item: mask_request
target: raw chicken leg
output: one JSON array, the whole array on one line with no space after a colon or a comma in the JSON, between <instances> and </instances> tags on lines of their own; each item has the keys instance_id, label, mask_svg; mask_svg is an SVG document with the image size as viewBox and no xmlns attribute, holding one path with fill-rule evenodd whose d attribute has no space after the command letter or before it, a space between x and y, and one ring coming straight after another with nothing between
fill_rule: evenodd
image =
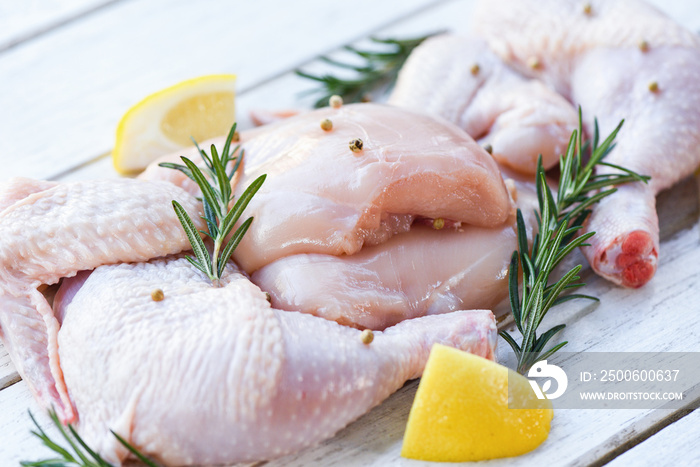
<instances>
[{"instance_id":1,"label":"raw chicken leg","mask_svg":"<svg viewBox=\"0 0 700 467\"><path fill-rule=\"evenodd\" d=\"M542 154L545 168L550 168L558 163L560 154L565 152L572 132L578 125L577 114L572 105L540 81L527 79L511 69L489 49L486 43L478 39L447 35L442 35L427 40L412 52L401 71L389 103L401 107L410 108L440 116L454 123L482 144L490 144L497 162L524 173L535 174L538 156Z\"/></svg>"},{"instance_id":2,"label":"raw chicken leg","mask_svg":"<svg viewBox=\"0 0 700 467\"><path fill-rule=\"evenodd\" d=\"M626 186L594 207L586 229L597 232L584 252L595 271L613 282L629 287L640 287L652 278L656 269L659 245L658 218L655 209L655 194L693 172L700 160L700 39L645 3L632 0L589 1L587 10L579 0L492 0L481 2L474 20L475 28L501 57L521 70L546 81L583 109L585 127L591 135L595 115L599 121L602 135L607 135L624 117L625 123L617 139L617 144L606 160L652 177L648 185L637 184Z\"/></svg>"},{"instance_id":3,"label":"raw chicken leg","mask_svg":"<svg viewBox=\"0 0 700 467\"><path fill-rule=\"evenodd\" d=\"M0 333L13 361L37 399L47 408L54 406L63 421L72 421L75 416L69 400L58 359L57 335L59 324L45 298L37 289L40 285L57 283L62 277L69 277L84 269L91 269L103 264L125 261L139 261L182 251L190 246L171 205L171 200L178 200L197 222L200 216L196 199L177 187L163 182L146 182L134 180L106 180L58 184L15 178L1 192L0 205L8 206L0 214L0 301Z\"/></svg>"},{"instance_id":4,"label":"raw chicken leg","mask_svg":"<svg viewBox=\"0 0 700 467\"><path fill-rule=\"evenodd\" d=\"M242 146L245 150L245 170L237 186L237 196L260 174L268 174L265 182L242 217L255 216L256 220L234 253L235 261L249 273L282 257L299 253L354 254L363 246L381 243L397 233L407 231L415 216L446 219L487 227L502 225L513 209L494 159L460 129L450 123L408 110L373 104L343 105L340 109L324 108L241 134ZM148 179L167 179L176 183L184 178L171 170L151 166L142 176ZM361 152L350 151L349 141L359 137L364 143ZM333 121L333 130L328 132L321 129L320 123L325 117Z\"/></svg>"},{"instance_id":5,"label":"raw chicken leg","mask_svg":"<svg viewBox=\"0 0 700 467\"><path fill-rule=\"evenodd\" d=\"M314 316L271 309L264 293L229 264L219 289L213 286L184 259L171 258L96 268L69 302L61 304L65 316L59 335L61 365L70 394L80 415L79 429L86 441L113 462L127 456L108 429L113 429L141 451L169 465L219 465L275 458L326 439L400 388L406 380L420 376L432 344L440 342L492 359L497 333L493 314L488 311L463 311L407 321L376 335L371 345L363 344L359 331ZM162 288L165 299L156 303L151 298L152 289Z\"/></svg>"}]
</instances>

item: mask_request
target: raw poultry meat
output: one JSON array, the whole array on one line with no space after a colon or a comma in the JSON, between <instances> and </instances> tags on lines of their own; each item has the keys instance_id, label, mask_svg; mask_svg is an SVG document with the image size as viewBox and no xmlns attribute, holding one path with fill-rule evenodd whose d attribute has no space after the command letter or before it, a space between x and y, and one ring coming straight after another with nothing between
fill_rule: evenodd
<instances>
[{"instance_id":1,"label":"raw poultry meat","mask_svg":"<svg viewBox=\"0 0 700 467\"><path fill-rule=\"evenodd\" d=\"M234 260L249 273L282 257L300 253L355 254L362 246L381 243L397 233L407 231L416 216L445 219L487 227L501 225L512 211L512 205L494 159L466 134L454 125L413 111L375 104L354 104L335 109L329 107L297 116L241 134L245 169L237 186L237 195L259 175L267 173L267 180L242 216L254 216L256 220L234 253ZM171 170L151 166L142 176L147 179L168 179L176 183L188 181ZM357 138L363 140L363 149L357 153L350 150L349 141ZM319 124L325 117L333 121L333 130L326 133Z\"/></svg>"},{"instance_id":2,"label":"raw poultry meat","mask_svg":"<svg viewBox=\"0 0 700 467\"><path fill-rule=\"evenodd\" d=\"M442 35L428 39L412 52L401 71L389 101L390 104L434 114L453 122L482 144L490 144L498 162L524 173L535 174L538 155L542 155L545 168L550 168L558 163L560 154L565 152L571 134L578 124L577 113L568 101L538 80L527 79L510 68L490 50L484 40L450 35Z\"/></svg>"},{"instance_id":3,"label":"raw poultry meat","mask_svg":"<svg viewBox=\"0 0 700 467\"><path fill-rule=\"evenodd\" d=\"M576 0L492 0L481 2L474 18L474 28L501 57L523 72L546 81L583 110L585 128L591 135L595 116L599 120L601 134L606 135L625 117L625 122L615 146L606 161L652 177L647 185L637 183L625 186L595 207L586 228L597 233L584 252L595 271L615 283L630 287L640 287L652 278L656 270L659 245L658 219L655 209L655 195L693 172L700 161L700 39L645 3L632 0L602 0L583 3ZM602 166L601 172L616 170Z\"/></svg>"},{"instance_id":4,"label":"raw poultry meat","mask_svg":"<svg viewBox=\"0 0 700 467\"><path fill-rule=\"evenodd\" d=\"M167 183L132 180L103 180L58 184L22 179L10 181L0 192L4 195L0 205L8 206L0 214L0 293L0 334L20 375L25 379L37 399L46 407L54 406L63 421L75 420L59 362L57 338L59 324L46 300L37 288L44 284L55 284L63 277L69 277L84 269L91 269L106 263L147 260L153 257L176 253L190 247L171 206L171 200L178 200L194 219L199 220L198 201L178 187Z\"/></svg>"},{"instance_id":5,"label":"raw poultry meat","mask_svg":"<svg viewBox=\"0 0 700 467\"><path fill-rule=\"evenodd\" d=\"M271 295L273 306L281 309L302 311L359 328L383 329L406 319L464 309L492 308L508 295L507 272L513 251L517 249L514 213L507 222L500 226L489 228L470 226L437 230L426 226L414 225L409 232L400 234L379 245L364 248L352 256L339 256L315 254L300 254L282 258L256 271L250 279ZM531 240L536 222L534 211L538 205L533 183L522 180L512 181L506 182L513 185L518 207L522 210Z\"/></svg>"},{"instance_id":6,"label":"raw poultry meat","mask_svg":"<svg viewBox=\"0 0 700 467\"><path fill-rule=\"evenodd\" d=\"M169 465L207 465L260 460L281 456L329 437L401 387L406 380L420 376L433 343L443 343L492 359L497 334L494 317L490 311L464 311L406 321L377 334L369 345L363 343L359 331L315 316L271 309L264 293L230 264L218 289L182 258L171 257L143 263L101 266L89 275L75 295L61 303L65 316L59 335L61 365L70 394L80 415L80 430L87 442L113 462L127 455L108 430L113 429L146 454ZM161 288L165 298L158 302L151 300L151 290Z\"/></svg>"}]
</instances>

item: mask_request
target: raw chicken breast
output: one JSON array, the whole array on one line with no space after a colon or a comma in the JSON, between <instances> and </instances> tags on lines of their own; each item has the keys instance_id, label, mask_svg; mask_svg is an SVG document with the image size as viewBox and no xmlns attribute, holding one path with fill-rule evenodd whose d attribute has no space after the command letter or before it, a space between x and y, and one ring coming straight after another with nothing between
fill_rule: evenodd
<instances>
[{"instance_id":1,"label":"raw chicken breast","mask_svg":"<svg viewBox=\"0 0 700 467\"><path fill-rule=\"evenodd\" d=\"M492 359L497 333L494 318L490 311L465 311L407 321L376 335L371 345L363 344L359 331L314 316L271 309L264 293L230 265L218 289L182 258L168 258L145 263L104 266L93 271L69 303L64 303L65 316L59 335L61 363L71 398L80 416L79 432L112 463L127 456L108 429L114 430L147 455L169 465L218 465L274 458L326 439L400 388L406 380L420 376L433 343L443 343ZM151 298L152 289L162 288L165 299L156 303Z\"/></svg>"},{"instance_id":2,"label":"raw chicken breast","mask_svg":"<svg viewBox=\"0 0 700 467\"><path fill-rule=\"evenodd\" d=\"M103 264L127 261L140 261L189 249L189 243L172 208L171 200L178 200L198 224L200 214L197 200L177 187L164 182L146 182L128 179L92 181L59 184L15 178L1 189L0 205L8 206L0 214L0 304L0 334L20 375L25 379L36 398L46 408L53 406L63 421L72 421L75 415L69 400L59 363L57 337L59 324L44 296L37 289L40 285L57 283L62 277L69 277L84 269L91 269Z\"/></svg>"},{"instance_id":3,"label":"raw chicken breast","mask_svg":"<svg viewBox=\"0 0 700 467\"><path fill-rule=\"evenodd\" d=\"M468 226L438 230L420 225L414 225L409 232L397 235L383 244L364 248L353 256L338 256L314 254L293 255L278 260L256 271L250 279L271 295L273 307L288 310L297 310L359 328L383 329L406 319L464 309L492 308L508 295L507 275L512 253L518 248L514 214L502 226L490 228ZM512 180L508 183L517 186L517 205L522 210L529 233L528 238L532 239L532 229L537 227L534 211L538 206L534 183Z\"/></svg>"},{"instance_id":4,"label":"raw chicken breast","mask_svg":"<svg viewBox=\"0 0 700 467\"><path fill-rule=\"evenodd\" d=\"M362 246L381 243L396 233L408 230L415 216L446 219L487 227L497 226L504 222L513 209L494 159L460 129L450 123L408 110L373 104L354 104L335 109L326 107L241 134L242 145L245 150L245 169L236 190L238 195L259 175L267 174L266 181L243 215L257 218L234 253L234 259L248 273L282 257L300 253L355 254ZM167 178L176 183L185 180L170 169L151 167L143 175L150 180ZM350 151L349 141L358 138L364 142L361 152ZM333 121L333 130L325 133L319 124L325 117Z\"/></svg>"},{"instance_id":5,"label":"raw chicken breast","mask_svg":"<svg viewBox=\"0 0 700 467\"><path fill-rule=\"evenodd\" d=\"M594 208L586 229L597 232L584 252L595 271L615 283L630 287L640 287L652 278L656 270L659 242L655 195L693 172L700 160L700 39L645 3L632 0L591 1L589 13L578 0L494 0L481 2L474 20L475 28L501 57L521 70L546 81L583 109L585 128L591 133L595 116L599 121L602 134L607 136L624 117L625 123L617 139L617 144L606 160L652 177L648 185L636 184L622 187ZM602 171L615 170L603 167Z\"/></svg>"},{"instance_id":6,"label":"raw chicken breast","mask_svg":"<svg viewBox=\"0 0 700 467\"><path fill-rule=\"evenodd\" d=\"M538 156L543 155L543 165L548 169L558 163L559 155L565 152L571 134L578 124L577 113L568 101L539 81L527 79L511 69L489 49L485 41L446 34L428 39L412 52L401 71L388 103L437 115L454 123L482 144L489 143L498 162L524 173L535 174Z\"/></svg>"}]
</instances>

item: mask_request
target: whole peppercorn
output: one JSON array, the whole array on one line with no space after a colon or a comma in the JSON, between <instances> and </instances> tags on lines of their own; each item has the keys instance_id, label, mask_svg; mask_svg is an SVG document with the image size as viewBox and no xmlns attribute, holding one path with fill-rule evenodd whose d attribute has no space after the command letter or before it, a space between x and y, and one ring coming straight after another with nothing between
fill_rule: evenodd
<instances>
[{"instance_id":1,"label":"whole peppercorn","mask_svg":"<svg viewBox=\"0 0 700 467\"><path fill-rule=\"evenodd\" d=\"M354 139L349 142L349 146L350 150L357 153L358 152L362 151L363 147L363 142L361 139L357 138L358 139Z\"/></svg>"}]
</instances>

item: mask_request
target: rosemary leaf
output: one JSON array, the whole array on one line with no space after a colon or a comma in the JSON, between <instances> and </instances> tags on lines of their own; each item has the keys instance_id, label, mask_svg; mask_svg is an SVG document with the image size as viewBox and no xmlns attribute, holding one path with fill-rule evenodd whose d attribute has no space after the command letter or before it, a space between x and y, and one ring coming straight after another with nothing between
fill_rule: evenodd
<instances>
[{"instance_id":1,"label":"rosemary leaf","mask_svg":"<svg viewBox=\"0 0 700 467\"><path fill-rule=\"evenodd\" d=\"M223 268L225 267L225 263L230 257L233 251L238 245L247 231L254 218L252 216L245 221L239 227L231 238L221 254L221 257L223 260L219 266L220 269L219 274L220 276L223 272Z\"/></svg>"},{"instance_id":2,"label":"rosemary leaf","mask_svg":"<svg viewBox=\"0 0 700 467\"><path fill-rule=\"evenodd\" d=\"M207 201L217 216L222 216L221 208L221 202L217 199L217 195L212 185L208 181L200 169L189 159L185 157L180 157L191 171L195 181L202 191L203 199Z\"/></svg>"},{"instance_id":3,"label":"rosemary leaf","mask_svg":"<svg viewBox=\"0 0 700 467\"><path fill-rule=\"evenodd\" d=\"M546 348L551 339L564 328L563 324L554 327L537 336L537 329L550 309L566 301L580 298L598 300L588 295L580 294L561 295L566 291L582 287L579 275L582 265L575 266L557 280L551 277L557 267L575 248L586 245L586 241L593 236L594 231L577 236L593 205L616 191L615 186L625 183L638 182L645 183L650 179L618 165L602 162L615 145L614 139L621 129L622 121L599 146L599 127L595 120L593 141L583 141L581 109L579 107L579 126L572 134L565 154L560 157L559 181L556 198L546 182L545 171L539 158L536 177L537 185L538 209L536 213L539 228L533 239L531 250L521 211L517 212L517 249L513 254L509 270L509 290L511 310L517 329L523 337L519 346L512 335L502 330L500 334L513 349L518 360L518 372L525 373L536 362L547 358L563 347L565 342ZM595 169L600 166L615 169L617 173L596 174ZM516 278L522 267L522 285L520 290ZM584 151L590 152L587 164L583 165Z\"/></svg>"},{"instance_id":4,"label":"rosemary leaf","mask_svg":"<svg viewBox=\"0 0 700 467\"><path fill-rule=\"evenodd\" d=\"M222 235L224 237L228 236L228 235L253 197L261 187L266 178L266 175L262 175L253 181L240 197L234 206L224 219L221 229Z\"/></svg>"},{"instance_id":5,"label":"rosemary leaf","mask_svg":"<svg viewBox=\"0 0 700 467\"><path fill-rule=\"evenodd\" d=\"M173 200L172 203L177 216L193 249L193 251L199 263L199 267L208 277L212 278L212 270L206 266L210 264L209 259L209 253L193 222L185 210L177 201ZM193 260L189 261L194 264Z\"/></svg>"},{"instance_id":6,"label":"rosemary leaf","mask_svg":"<svg viewBox=\"0 0 700 467\"><path fill-rule=\"evenodd\" d=\"M41 442L59 456L58 457L36 461L21 461L20 465L28 467L34 467L38 466L47 467L114 467L87 445L70 423L65 428L54 411L50 410L48 414L52 422L68 445L68 448L63 447L57 442L52 440L39 425L32 413L28 411L30 417L38 431L31 430L31 433L39 438ZM123 446L149 467L160 467L159 465L141 453L133 446L113 431L111 432ZM74 450L75 456L70 450Z\"/></svg>"},{"instance_id":7,"label":"rosemary leaf","mask_svg":"<svg viewBox=\"0 0 700 467\"><path fill-rule=\"evenodd\" d=\"M231 182L243 159L243 152L238 145L231 152L231 144L236 133L236 124L234 123L229 132L221 153L211 144L210 155L200 148L197 142L192 139L206 166L201 168L185 157L181 157L185 165L162 163L158 166L182 171L197 183L201 191L204 215L208 231L201 233L213 240L213 249L210 253L191 219L177 202L173 200L173 206L197 259L186 257L191 264L206 275L214 285L219 286L226 263L252 222L252 217L242 224L222 250L223 244L251 200L265 181L266 175L261 175L245 190L230 210L229 207L233 200ZM231 172L225 170L230 163L234 163Z\"/></svg>"},{"instance_id":8,"label":"rosemary leaf","mask_svg":"<svg viewBox=\"0 0 700 467\"><path fill-rule=\"evenodd\" d=\"M186 166L180 164L164 162L159 164L160 167L168 168L178 170L184 174L189 178L194 181L195 181L194 177L191 172Z\"/></svg>"},{"instance_id":9,"label":"rosemary leaf","mask_svg":"<svg viewBox=\"0 0 700 467\"><path fill-rule=\"evenodd\" d=\"M110 431L124 447L137 457L141 461L149 467L160 467L156 463L142 454L131 445L118 434L112 430Z\"/></svg>"},{"instance_id":10,"label":"rosemary leaf","mask_svg":"<svg viewBox=\"0 0 700 467\"><path fill-rule=\"evenodd\" d=\"M360 58L364 62L360 65L344 62L326 57L321 57L322 61L338 69L352 70L355 76L351 78L340 78L331 74L315 75L299 70L295 70L298 76L320 83L320 87L303 94L316 94L320 96L314 104L316 108L328 105L328 101L332 95L340 95L345 102L361 102L367 94L384 86L392 86L401 68L412 51L428 38L444 32L440 31L419 37L406 39L386 38L388 39L371 38L372 42L381 45L384 50L380 51L361 50L351 46L345 46L344 49Z\"/></svg>"}]
</instances>

